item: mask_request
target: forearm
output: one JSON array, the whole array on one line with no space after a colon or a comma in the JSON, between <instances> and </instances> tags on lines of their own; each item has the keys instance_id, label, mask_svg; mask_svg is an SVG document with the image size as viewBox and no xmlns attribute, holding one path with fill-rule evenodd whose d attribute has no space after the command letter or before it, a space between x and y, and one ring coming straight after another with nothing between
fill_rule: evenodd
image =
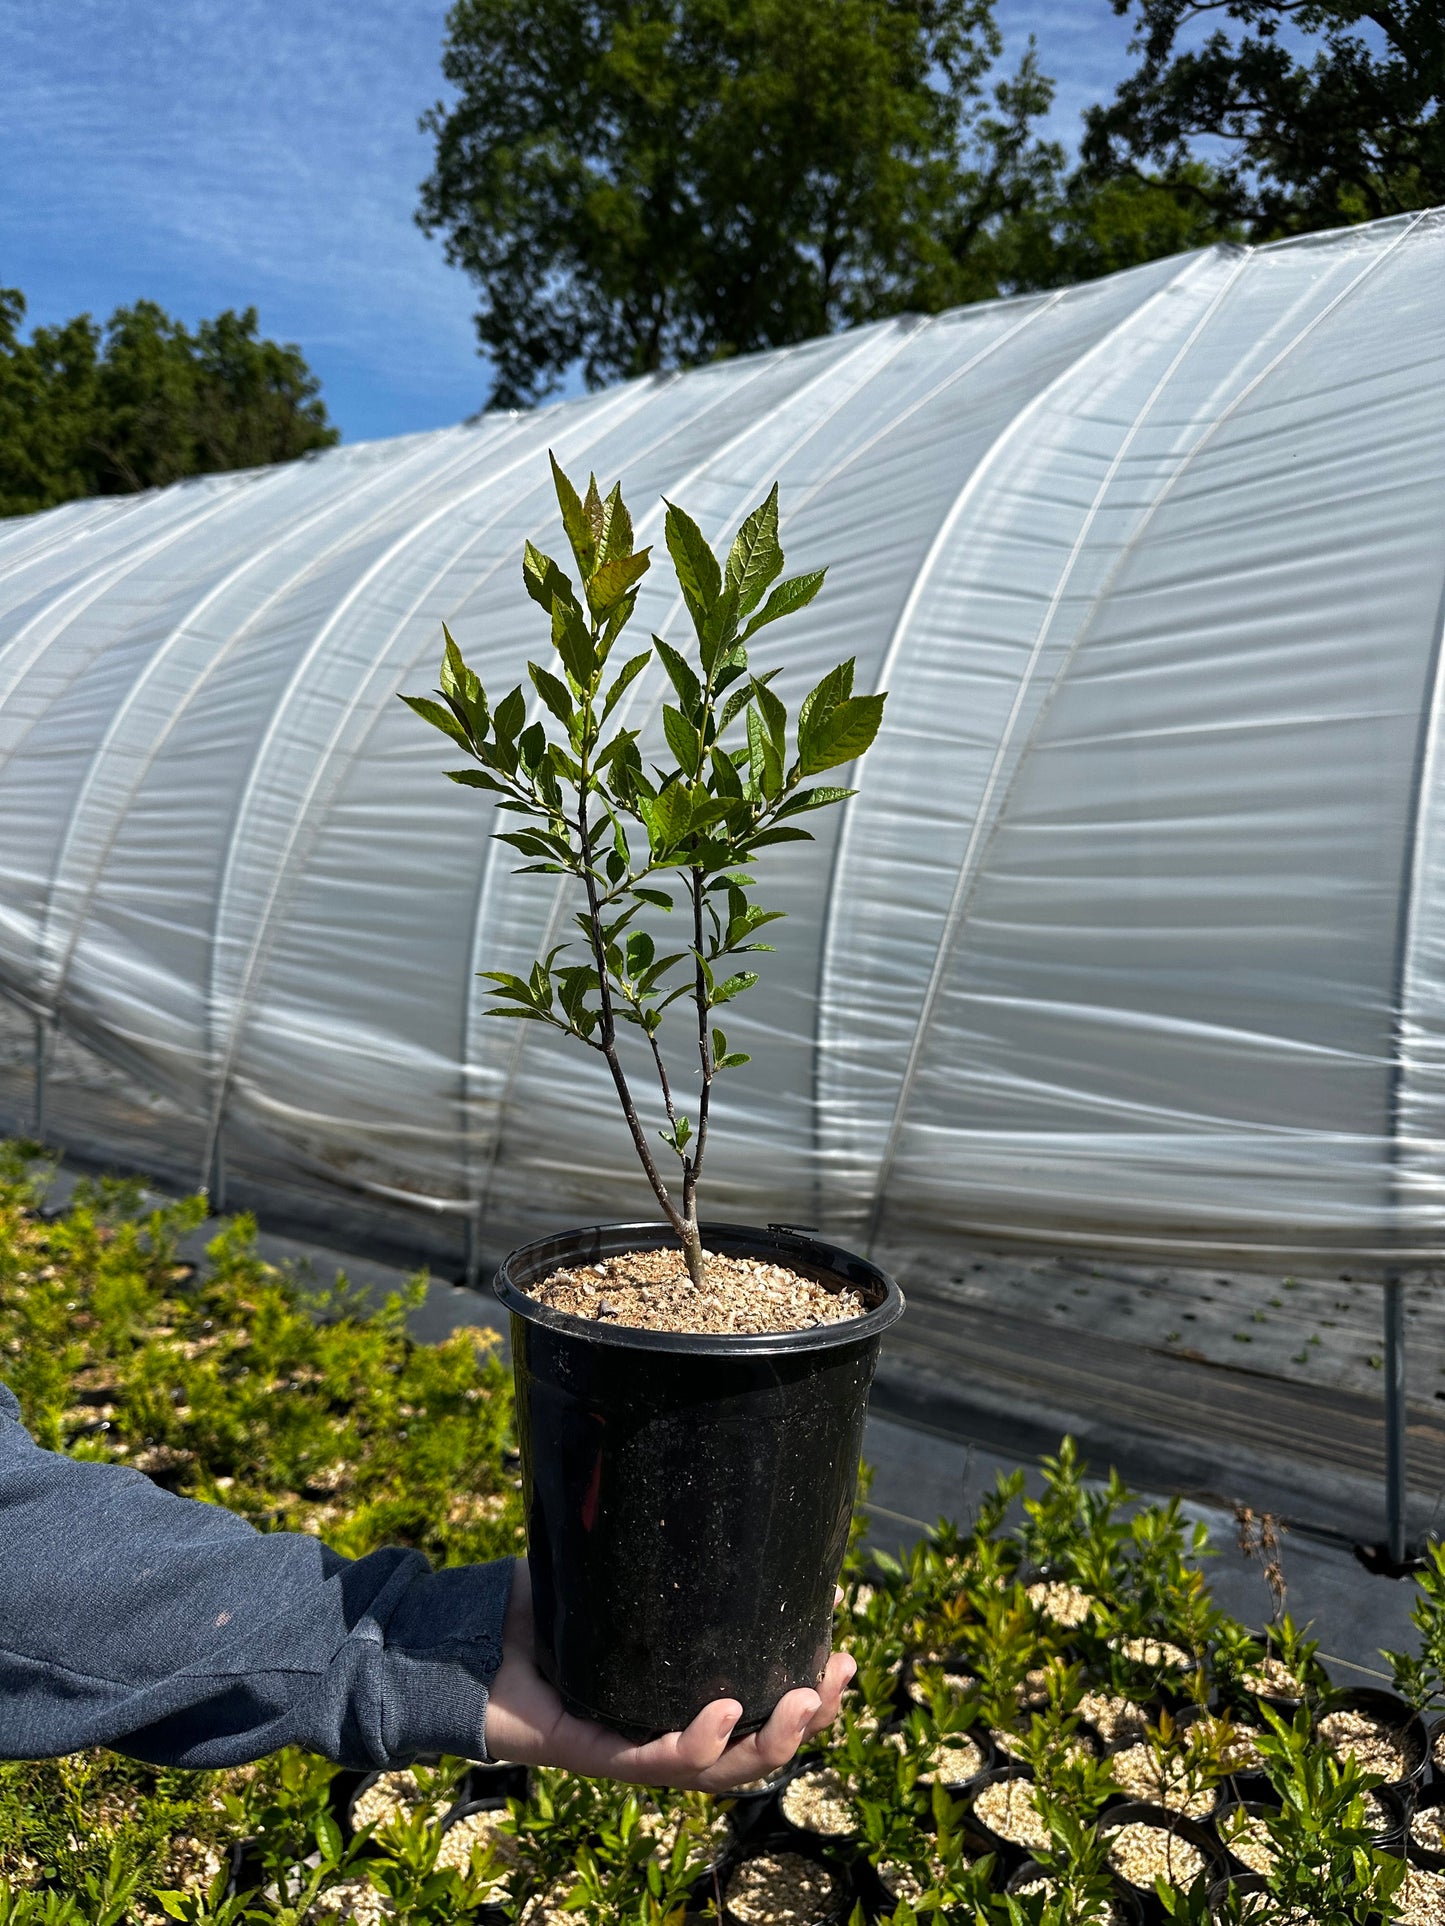
<instances>
[{"instance_id":1,"label":"forearm","mask_svg":"<svg viewBox=\"0 0 1445 1926\"><path fill-rule=\"evenodd\" d=\"M98 1744L159 1763L216 1768L260 1757L285 1744L299 1744L348 1765L394 1765L425 1751L478 1755L511 1582L512 1563L432 1571L420 1553L391 1548L351 1562L300 1533L261 1534L231 1512L165 1493L138 1472L42 1452L23 1431L13 1397L0 1385L0 1758L51 1756Z\"/></svg>"}]
</instances>

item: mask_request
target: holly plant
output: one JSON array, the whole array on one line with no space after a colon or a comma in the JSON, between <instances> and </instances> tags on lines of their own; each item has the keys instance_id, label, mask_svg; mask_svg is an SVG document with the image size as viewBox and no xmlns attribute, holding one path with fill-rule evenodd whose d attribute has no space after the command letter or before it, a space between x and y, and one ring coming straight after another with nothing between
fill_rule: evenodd
<instances>
[{"instance_id":1,"label":"holly plant","mask_svg":"<svg viewBox=\"0 0 1445 1926\"><path fill-rule=\"evenodd\" d=\"M520 685L493 703L447 629L438 696L401 698L471 758L450 779L497 796L497 808L522 821L497 835L527 859L517 872L575 878L586 902L574 919L579 935L538 957L527 976L486 970L497 1005L486 1014L545 1023L605 1057L643 1171L680 1243L694 1284L704 1281L697 1206L715 1080L749 1060L730 1046L717 1014L759 979L736 959L771 948L757 934L784 914L758 904L749 865L770 845L811 838L799 819L855 792L813 780L862 756L876 737L886 696L853 693L854 660L833 667L802 701L791 736L787 707L771 686L779 668L756 672L748 648L761 631L815 599L825 570L783 579L776 483L720 560L683 509L666 503L665 539L694 635L687 651L657 636L635 655L620 649L652 551L638 548L618 483L604 499L593 476L583 497L551 459L561 517L581 585L528 541L523 560L524 586L550 619L553 662L527 664L532 696ZM662 707L662 730L672 766L644 765L638 728L624 726L630 686L656 661L675 698ZM691 1102L663 1053L659 1032L675 1005L685 1012L697 1066ZM659 1168L632 1084L639 1074L656 1081L662 1141L678 1165L670 1186ZM681 928L668 946L638 920L647 910L677 914ZM624 1064L619 1025L635 1030L643 1051Z\"/></svg>"}]
</instances>

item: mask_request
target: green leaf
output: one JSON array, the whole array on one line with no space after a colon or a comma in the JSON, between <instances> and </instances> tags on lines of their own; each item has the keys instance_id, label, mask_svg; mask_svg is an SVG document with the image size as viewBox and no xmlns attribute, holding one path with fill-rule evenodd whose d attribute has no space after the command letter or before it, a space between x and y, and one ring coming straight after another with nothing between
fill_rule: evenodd
<instances>
[{"instance_id":1,"label":"green leaf","mask_svg":"<svg viewBox=\"0 0 1445 1926\"><path fill-rule=\"evenodd\" d=\"M811 716L809 729L799 736L799 772L806 777L855 760L864 754L876 737L881 722L886 695L880 694L846 698L830 710L821 722Z\"/></svg>"},{"instance_id":2,"label":"green leaf","mask_svg":"<svg viewBox=\"0 0 1445 1926\"><path fill-rule=\"evenodd\" d=\"M593 542L594 556L600 559L599 551L605 530L606 512L595 474L589 475L588 489L582 503L583 512Z\"/></svg>"},{"instance_id":3,"label":"green leaf","mask_svg":"<svg viewBox=\"0 0 1445 1926\"><path fill-rule=\"evenodd\" d=\"M565 727L571 724L575 711L569 689L549 671L537 664L528 662L528 672L532 683L550 711Z\"/></svg>"},{"instance_id":4,"label":"green leaf","mask_svg":"<svg viewBox=\"0 0 1445 1926\"><path fill-rule=\"evenodd\" d=\"M466 769L445 772L449 780L464 786L508 794L507 786L500 780L484 771L473 769Z\"/></svg>"},{"instance_id":5,"label":"green leaf","mask_svg":"<svg viewBox=\"0 0 1445 1926\"><path fill-rule=\"evenodd\" d=\"M743 632L743 640L747 641L764 626L802 608L814 599L822 585L827 571L823 569L789 579L778 584L762 608L752 619Z\"/></svg>"},{"instance_id":6,"label":"green leaf","mask_svg":"<svg viewBox=\"0 0 1445 1926\"><path fill-rule=\"evenodd\" d=\"M856 789L819 785L810 789L797 791L777 810L777 818L781 819L794 814L840 802L856 794Z\"/></svg>"},{"instance_id":7,"label":"green leaf","mask_svg":"<svg viewBox=\"0 0 1445 1926\"><path fill-rule=\"evenodd\" d=\"M587 582L586 591L589 607L595 620L601 622L629 592L650 567L650 548L631 555L621 555L604 562Z\"/></svg>"},{"instance_id":8,"label":"green leaf","mask_svg":"<svg viewBox=\"0 0 1445 1926\"><path fill-rule=\"evenodd\" d=\"M663 710L663 726L668 745L677 761L689 778L697 777L700 757L700 747L697 731L673 705L665 704Z\"/></svg>"},{"instance_id":9,"label":"green leaf","mask_svg":"<svg viewBox=\"0 0 1445 1926\"><path fill-rule=\"evenodd\" d=\"M736 584L728 583L704 620L700 642L700 652L705 671L711 676L721 660L726 659L736 637L738 610Z\"/></svg>"},{"instance_id":10,"label":"green leaf","mask_svg":"<svg viewBox=\"0 0 1445 1926\"><path fill-rule=\"evenodd\" d=\"M747 711L747 722L751 776L757 790L766 800L773 800L781 794L783 777L781 756L770 735L756 706L750 706Z\"/></svg>"},{"instance_id":11,"label":"green leaf","mask_svg":"<svg viewBox=\"0 0 1445 1926\"><path fill-rule=\"evenodd\" d=\"M610 492L603 505L601 531L599 543L599 557L604 566L615 559L632 555L633 545L633 526L630 514L622 500L620 480Z\"/></svg>"},{"instance_id":12,"label":"green leaf","mask_svg":"<svg viewBox=\"0 0 1445 1926\"><path fill-rule=\"evenodd\" d=\"M730 801L743 801L743 791L736 767L728 753L715 745L712 754L712 783L718 795Z\"/></svg>"},{"instance_id":13,"label":"green leaf","mask_svg":"<svg viewBox=\"0 0 1445 1926\"><path fill-rule=\"evenodd\" d=\"M667 544L684 598L699 634L721 590L722 578L717 561L697 526L682 509L668 502L665 527Z\"/></svg>"},{"instance_id":14,"label":"green leaf","mask_svg":"<svg viewBox=\"0 0 1445 1926\"><path fill-rule=\"evenodd\" d=\"M776 481L767 498L746 520L739 531L729 555L726 572L727 582L737 588L737 610L740 615L750 615L757 606L768 586L781 571L784 557L778 542L778 485Z\"/></svg>"},{"instance_id":15,"label":"green leaf","mask_svg":"<svg viewBox=\"0 0 1445 1926\"><path fill-rule=\"evenodd\" d=\"M459 746L468 751L472 748L471 738L462 724L445 704L426 697L401 694L400 698L411 710L447 736Z\"/></svg>"},{"instance_id":16,"label":"green leaf","mask_svg":"<svg viewBox=\"0 0 1445 1926\"><path fill-rule=\"evenodd\" d=\"M596 543L588 518L573 486L549 449L549 454L557 497L566 534L584 581L592 572L596 559Z\"/></svg>"},{"instance_id":17,"label":"green leaf","mask_svg":"<svg viewBox=\"0 0 1445 1926\"><path fill-rule=\"evenodd\" d=\"M652 660L652 651L645 651L629 660L611 683L606 695L602 711L602 719L605 720L629 685Z\"/></svg>"},{"instance_id":18,"label":"green leaf","mask_svg":"<svg viewBox=\"0 0 1445 1926\"><path fill-rule=\"evenodd\" d=\"M570 580L551 557L539 550L528 539L524 547L523 571L524 585L530 597L550 614L553 601L559 595L568 600L576 601Z\"/></svg>"},{"instance_id":19,"label":"green leaf","mask_svg":"<svg viewBox=\"0 0 1445 1926\"><path fill-rule=\"evenodd\" d=\"M445 649L439 682L441 692L454 713L476 742L480 742L487 734L487 700L478 677L465 663L447 625L442 623Z\"/></svg>"},{"instance_id":20,"label":"green leaf","mask_svg":"<svg viewBox=\"0 0 1445 1926\"><path fill-rule=\"evenodd\" d=\"M719 733L725 730L754 697L754 683L768 684L779 672L776 668L759 677L752 678L746 686L738 689L728 698L723 709Z\"/></svg>"},{"instance_id":21,"label":"green leaf","mask_svg":"<svg viewBox=\"0 0 1445 1926\"><path fill-rule=\"evenodd\" d=\"M648 831L650 841L654 851L668 848L686 834L691 818L691 804L687 789L680 783L670 783L663 788L655 798L638 798L637 812Z\"/></svg>"},{"instance_id":22,"label":"green leaf","mask_svg":"<svg viewBox=\"0 0 1445 1926\"><path fill-rule=\"evenodd\" d=\"M558 600L553 602L552 641L566 669L580 688L587 689L597 668L595 644L581 612L576 606Z\"/></svg>"},{"instance_id":23,"label":"green leaf","mask_svg":"<svg viewBox=\"0 0 1445 1926\"><path fill-rule=\"evenodd\" d=\"M526 701L520 686L515 688L498 704L493 716L493 725L498 742L512 743L524 724L526 715Z\"/></svg>"},{"instance_id":24,"label":"green leaf","mask_svg":"<svg viewBox=\"0 0 1445 1926\"><path fill-rule=\"evenodd\" d=\"M764 681L754 678L752 684L753 694L771 740L781 761L786 751L787 710L782 701Z\"/></svg>"},{"instance_id":25,"label":"green leaf","mask_svg":"<svg viewBox=\"0 0 1445 1926\"><path fill-rule=\"evenodd\" d=\"M673 900L666 892L647 886L633 885L631 894L654 906L670 912L674 906Z\"/></svg>"},{"instance_id":26,"label":"green leaf","mask_svg":"<svg viewBox=\"0 0 1445 1926\"><path fill-rule=\"evenodd\" d=\"M694 712L701 706L703 694L702 686L693 670L679 651L661 637L653 634L653 643L685 711Z\"/></svg>"},{"instance_id":27,"label":"green leaf","mask_svg":"<svg viewBox=\"0 0 1445 1926\"><path fill-rule=\"evenodd\" d=\"M754 986L759 980L756 972L744 971L735 974L713 988L709 1000L710 1006L715 1007L731 1000L739 994Z\"/></svg>"},{"instance_id":28,"label":"green leaf","mask_svg":"<svg viewBox=\"0 0 1445 1926\"><path fill-rule=\"evenodd\" d=\"M855 669L855 657L849 659L828 672L803 700L799 710L799 734L815 723L819 725L839 703L851 696Z\"/></svg>"},{"instance_id":29,"label":"green leaf","mask_svg":"<svg viewBox=\"0 0 1445 1926\"><path fill-rule=\"evenodd\" d=\"M747 850L751 852L764 847L788 841L803 840L815 840L810 832L793 827L786 827L770 828L757 835L747 838Z\"/></svg>"}]
</instances>

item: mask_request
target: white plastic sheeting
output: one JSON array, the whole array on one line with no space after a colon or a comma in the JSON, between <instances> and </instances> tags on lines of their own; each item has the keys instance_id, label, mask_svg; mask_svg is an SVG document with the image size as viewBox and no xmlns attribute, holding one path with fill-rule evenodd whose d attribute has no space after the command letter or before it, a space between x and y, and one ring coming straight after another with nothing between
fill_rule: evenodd
<instances>
[{"instance_id":1,"label":"white plastic sheeting","mask_svg":"<svg viewBox=\"0 0 1445 1926\"><path fill-rule=\"evenodd\" d=\"M859 685L892 692L854 801L814 821L820 840L769 853L764 896L791 913L728 1033L754 1060L720 1085L706 1199L713 1215L810 1222L881 1252L928 1237L1017 1235L1201 1254L1331 1253L1404 1262L1445 1242L1445 781L1439 676L1445 604L1445 216L1437 212L1258 251L1216 248L1064 292L895 322L554 407L127 499L84 503L0 526L0 988L184 1107L203 1179L217 1144L279 1143L315 1179L480 1215L491 1248L548 1223L651 1211L602 1064L536 1026L488 1022L478 968L519 968L564 933L571 906L489 839L490 801L443 781L449 750L395 699L432 685L444 618L496 693L546 644L519 578L523 539L561 549L545 453L623 485L647 540L665 492L721 540L779 477L789 566L832 565L823 597L772 635L790 703L834 660L856 653ZM666 566L646 579L638 625L679 633ZM661 690L644 675L628 719L655 729Z\"/></svg>"}]
</instances>

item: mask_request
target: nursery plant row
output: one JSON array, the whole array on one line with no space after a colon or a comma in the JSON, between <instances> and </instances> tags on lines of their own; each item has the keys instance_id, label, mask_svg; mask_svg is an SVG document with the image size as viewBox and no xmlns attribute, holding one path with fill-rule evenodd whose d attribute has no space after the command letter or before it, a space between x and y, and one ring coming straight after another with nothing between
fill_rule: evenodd
<instances>
[{"instance_id":1,"label":"nursery plant row","mask_svg":"<svg viewBox=\"0 0 1445 1926\"><path fill-rule=\"evenodd\" d=\"M337 1920L670 1926L711 1917L742 1926L816 1926L868 1920L1055 1926L1084 1922L1445 1920L1445 1752L1433 1716L1445 1703L1445 1558L1436 1550L1419 1584L1416 1649L1391 1656L1394 1692L1340 1692L1263 1579L1259 1626L1227 1618L1209 1597L1207 1540L1170 1505L1138 1505L1115 1478L1093 1483L1066 1442L1033 1500L1007 1479L962 1523L944 1523L901 1562L866 1551L856 1525L838 1623L860 1669L842 1721L778 1780L727 1799L656 1793L450 1759L365 1775L292 1752L221 1774L159 1771L107 1753L0 1766L0 1926L110 1926L168 1917L206 1925ZM416 1545L440 1564L498 1557L520 1549L522 1521L508 1382L483 1331L420 1347L405 1336L406 1294L375 1307L345 1284L279 1271L259 1261L248 1221L231 1222L197 1267L180 1260L180 1241L204 1219L202 1199L149 1210L133 1185L95 1184L54 1217L43 1211L48 1172L32 1146L0 1153L0 1368L42 1445L137 1466L175 1491L233 1507L264 1529L312 1530L349 1555L388 1541Z\"/></svg>"}]
</instances>

